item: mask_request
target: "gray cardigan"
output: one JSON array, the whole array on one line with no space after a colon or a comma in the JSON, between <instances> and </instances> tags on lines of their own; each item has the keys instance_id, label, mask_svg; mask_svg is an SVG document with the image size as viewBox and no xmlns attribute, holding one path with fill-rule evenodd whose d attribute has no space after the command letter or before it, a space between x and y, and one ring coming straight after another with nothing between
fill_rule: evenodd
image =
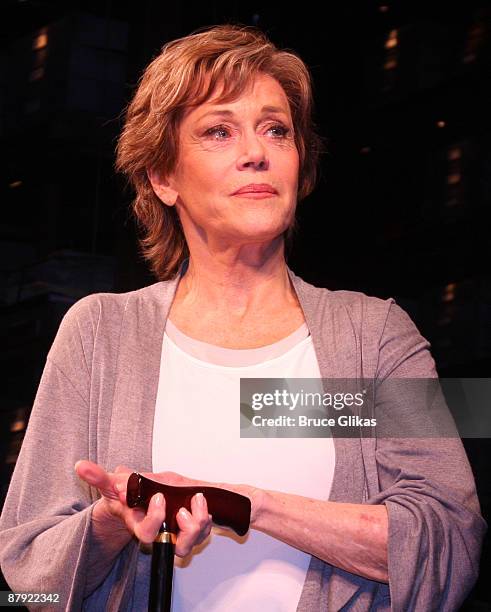
<instances>
[{"instance_id":1,"label":"gray cardigan","mask_svg":"<svg viewBox=\"0 0 491 612\"><path fill-rule=\"evenodd\" d=\"M152 432L164 326L180 277L124 294L93 294L75 303L65 316L47 358L24 441L0 519L0 561L2 570L13 591L59 592L61 605L43 608L57 610L146 610L150 556L142 552L134 538L122 551L106 576L101 574L99 584L87 583L87 569L91 540L91 511L99 493L78 479L72 467L78 459L87 458L112 471L119 463L141 471L151 471ZM312 557L297 611L301 612L324 610L456 611L477 580L481 546L487 526L480 513L473 476L460 439L378 439L372 438L334 438L336 461L330 501L386 505L389 518L388 561L389 585L366 579ZM311 333L322 378L436 377L428 342L420 334L406 313L392 299L382 300L356 292L327 290L310 285L288 270Z\"/></svg>"}]
</instances>

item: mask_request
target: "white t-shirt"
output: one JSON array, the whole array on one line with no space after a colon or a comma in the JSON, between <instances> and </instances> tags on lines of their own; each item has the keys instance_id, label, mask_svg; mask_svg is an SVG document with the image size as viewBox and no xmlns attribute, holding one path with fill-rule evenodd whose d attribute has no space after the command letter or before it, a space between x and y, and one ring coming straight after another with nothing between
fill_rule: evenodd
<instances>
[{"instance_id":1,"label":"white t-shirt","mask_svg":"<svg viewBox=\"0 0 491 612\"><path fill-rule=\"evenodd\" d=\"M287 337L273 344L255 349L229 349L198 341L184 334L168 319L164 336L153 435L152 459L154 472L170 470L192 478L213 482L243 483L263 488L325 500L329 497L334 470L335 456L333 438L240 438L240 378L317 378L321 394L320 373L311 337L305 324ZM175 557L172 612L249 612L253 610L292 612L296 610L312 556L252 528L243 538L228 530L213 526L211 535L185 558Z\"/></svg>"}]
</instances>

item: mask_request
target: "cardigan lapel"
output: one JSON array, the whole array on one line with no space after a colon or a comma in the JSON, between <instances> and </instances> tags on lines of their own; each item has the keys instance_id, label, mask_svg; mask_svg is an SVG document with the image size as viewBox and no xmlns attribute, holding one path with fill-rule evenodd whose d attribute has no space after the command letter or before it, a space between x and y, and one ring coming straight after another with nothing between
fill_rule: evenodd
<instances>
[{"instance_id":1,"label":"cardigan lapel","mask_svg":"<svg viewBox=\"0 0 491 612\"><path fill-rule=\"evenodd\" d=\"M291 279L304 314L305 319L311 335L322 379L352 378L358 374L356 367L356 346L348 351L348 356L353 358L354 364L341 353L350 338L339 338L340 332L337 325L339 317L344 314L335 312L334 301L329 290L316 287L305 282L288 268ZM364 469L361 461L360 440L356 438L345 438L333 437L335 448L335 470L329 500L356 503L362 502L364 487Z\"/></svg>"},{"instance_id":2,"label":"cardigan lapel","mask_svg":"<svg viewBox=\"0 0 491 612\"><path fill-rule=\"evenodd\" d=\"M318 288L305 282L288 268L289 275L304 313L305 319L311 335L322 378L351 378L360 376L357 366L358 351L356 339L349 335L340 338L341 330L346 329L345 314L342 309L338 313L330 290ZM321 607L321 602L328 602L327 610L341 610L361 588L371 582L339 568L325 563L312 556L304 588L296 612L308 612L316 600ZM356 503L364 502L365 468L361 445L367 441L356 438L345 438L333 437L335 449L335 467L329 501ZM354 346L346 348L350 343Z\"/></svg>"},{"instance_id":3,"label":"cardigan lapel","mask_svg":"<svg viewBox=\"0 0 491 612\"><path fill-rule=\"evenodd\" d=\"M117 379L114 399L111 432L109 448L114 450L113 463L122 463L143 472L152 472L152 445L154 413L158 387L162 346L165 324L178 284L179 276L169 281L157 283L146 288L142 291L133 292L130 296L123 321Z\"/></svg>"}]
</instances>

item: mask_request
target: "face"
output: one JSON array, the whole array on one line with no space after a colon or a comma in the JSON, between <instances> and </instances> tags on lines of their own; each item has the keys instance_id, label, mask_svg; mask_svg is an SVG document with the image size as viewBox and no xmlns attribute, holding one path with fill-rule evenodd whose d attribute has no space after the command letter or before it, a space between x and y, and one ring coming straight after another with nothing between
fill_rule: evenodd
<instances>
[{"instance_id":1,"label":"face","mask_svg":"<svg viewBox=\"0 0 491 612\"><path fill-rule=\"evenodd\" d=\"M280 235L293 221L297 199L299 158L294 138L293 124L286 94L280 84L269 75L259 75L241 97L230 103L218 103L219 92L203 104L188 111L181 122L179 158L175 172L158 185L151 181L157 194L166 204L176 206L190 249L194 240L233 242L239 244L268 241ZM238 189L251 185L268 185L275 193L260 192L235 194Z\"/></svg>"}]
</instances>

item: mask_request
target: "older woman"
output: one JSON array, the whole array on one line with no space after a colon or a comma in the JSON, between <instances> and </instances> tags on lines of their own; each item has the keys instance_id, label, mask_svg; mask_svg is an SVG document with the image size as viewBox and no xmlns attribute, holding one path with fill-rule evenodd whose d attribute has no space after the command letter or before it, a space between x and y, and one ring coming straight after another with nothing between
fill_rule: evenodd
<instances>
[{"instance_id":1,"label":"older woman","mask_svg":"<svg viewBox=\"0 0 491 612\"><path fill-rule=\"evenodd\" d=\"M205 30L167 44L145 72L129 110L118 150L118 168L127 173L137 192L133 208L143 230L143 252L160 282L127 294L96 294L78 301L65 316L48 358L0 523L1 567L13 590L57 592L65 609L145 610L148 596L149 556L138 542L151 543L167 513L162 494L153 497L147 512L127 507L124 489L133 468L167 484L212 484L244 494L251 499L251 530L243 539L213 525L204 496L194 496L190 511L179 510L173 610L457 610L477 578L481 541L487 526L481 517L472 474L460 439L441 440L316 438L241 438L237 427L239 378L312 378L386 379L437 376L428 344L395 302L346 291L333 292L304 283L285 263L285 242L293 231L296 204L313 190L321 142L312 126L310 77L307 68L294 53L278 50L258 29L224 25Z\"/></svg>"}]
</instances>

